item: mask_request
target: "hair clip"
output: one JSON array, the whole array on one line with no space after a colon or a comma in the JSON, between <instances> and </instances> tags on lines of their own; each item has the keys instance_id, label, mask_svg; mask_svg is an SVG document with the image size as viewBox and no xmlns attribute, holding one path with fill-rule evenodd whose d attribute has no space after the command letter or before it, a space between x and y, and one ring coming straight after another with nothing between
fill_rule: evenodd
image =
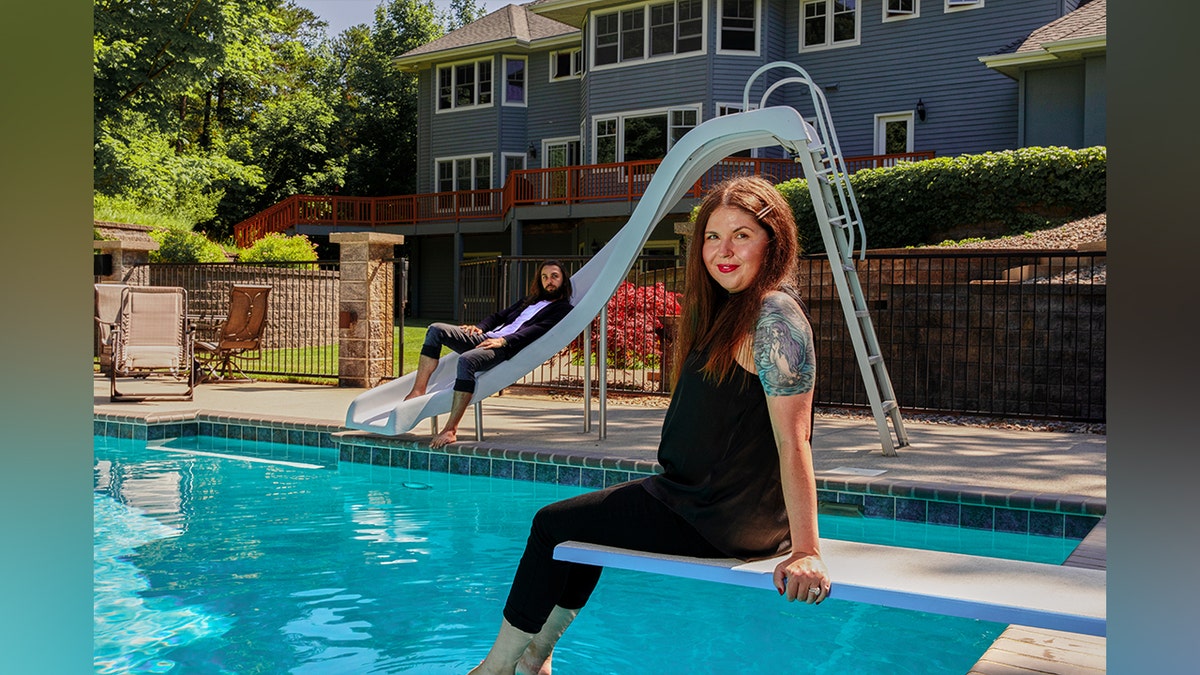
<instances>
[{"instance_id":1,"label":"hair clip","mask_svg":"<svg viewBox=\"0 0 1200 675\"><path fill-rule=\"evenodd\" d=\"M754 214L756 219L761 220L773 210L773 204L768 204Z\"/></svg>"}]
</instances>

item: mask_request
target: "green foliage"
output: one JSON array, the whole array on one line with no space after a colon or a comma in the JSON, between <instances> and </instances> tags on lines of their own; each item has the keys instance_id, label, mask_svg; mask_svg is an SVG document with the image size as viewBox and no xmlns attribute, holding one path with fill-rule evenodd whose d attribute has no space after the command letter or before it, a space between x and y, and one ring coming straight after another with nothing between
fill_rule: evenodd
<instances>
[{"instance_id":1,"label":"green foliage","mask_svg":"<svg viewBox=\"0 0 1200 675\"><path fill-rule=\"evenodd\" d=\"M94 220L139 225L156 228L163 228L179 230L191 230L196 221L173 213L169 213L147 208L130 199L110 196L94 193Z\"/></svg>"},{"instance_id":2,"label":"green foliage","mask_svg":"<svg viewBox=\"0 0 1200 675\"><path fill-rule=\"evenodd\" d=\"M304 235L286 236L280 233L271 233L257 241L250 247L240 252L238 258L242 262L303 262L316 261L318 257L314 244Z\"/></svg>"},{"instance_id":3,"label":"green foliage","mask_svg":"<svg viewBox=\"0 0 1200 675\"><path fill-rule=\"evenodd\" d=\"M870 248L890 248L925 244L941 232L963 227L1000 226L1009 232L1021 232L1103 212L1106 198L1106 150L1103 146L1077 150L1060 147L1032 148L935 159L858 172L849 177L867 232ZM824 249L806 180L792 180L778 186L795 213L803 250L808 253L821 253Z\"/></svg>"},{"instance_id":4,"label":"green foliage","mask_svg":"<svg viewBox=\"0 0 1200 675\"><path fill-rule=\"evenodd\" d=\"M195 263L226 262L228 259L220 245L210 240L202 234L190 231L174 229L157 229L150 232L150 236L161 245L158 250L150 252L150 261L165 263Z\"/></svg>"}]
</instances>

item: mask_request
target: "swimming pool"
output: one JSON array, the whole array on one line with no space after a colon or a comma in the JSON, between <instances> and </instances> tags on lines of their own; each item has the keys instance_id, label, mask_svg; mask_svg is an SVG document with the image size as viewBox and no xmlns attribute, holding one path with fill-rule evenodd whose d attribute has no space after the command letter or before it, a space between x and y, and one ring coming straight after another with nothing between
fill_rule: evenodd
<instances>
[{"instance_id":1,"label":"swimming pool","mask_svg":"<svg viewBox=\"0 0 1200 675\"><path fill-rule=\"evenodd\" d=\"M464 673L487 653L532 514L546 502L580 493L582 488L338 462L335 449L290 450L287 461L238 456L244 453L271 455L270 444L192 437L163 442L95 438L95 663L97 672ZM816 607L785 603L769 592L608 569L591 602L556 651L555 662L562 673L773 672L850 673L963 673L1001 633L1003 625L836 601ZM919 536L928 547L1056 562L1066 558L1076 541L822 515L822 535L887 543Z\"/></svg>"}]
</instances>

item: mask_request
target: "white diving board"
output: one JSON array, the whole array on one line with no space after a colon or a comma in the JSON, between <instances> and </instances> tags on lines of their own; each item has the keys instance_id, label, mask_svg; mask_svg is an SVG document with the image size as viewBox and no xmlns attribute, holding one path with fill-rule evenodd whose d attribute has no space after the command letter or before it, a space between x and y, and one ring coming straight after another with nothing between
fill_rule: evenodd
<instances>
[{"instance_id":1,"label":"white diving board","mask_svg":"<svg viewBox=\"0 0 1200 675\"><path fill-rule=\"evenodd\" d=\"M821 552L832 578L831 598L925 612L1098 636L1106 636L1106 571L889 546L821 539ZM710 559L656 554L571 541L558 545L553 555L557 560L764 589L774 590L772 570L783 557L746 563L736 559Z\"/></svg>"}]
</instances>

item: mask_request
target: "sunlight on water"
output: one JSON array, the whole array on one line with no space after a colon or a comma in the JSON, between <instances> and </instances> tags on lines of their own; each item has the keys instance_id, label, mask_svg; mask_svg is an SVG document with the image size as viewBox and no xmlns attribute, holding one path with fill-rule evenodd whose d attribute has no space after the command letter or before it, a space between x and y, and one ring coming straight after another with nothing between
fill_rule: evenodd
<instances>
[{"instance_id":1,"label":"sunlight on water","mask_svg":"<svg viewBox=\"0 0 1200 675\"><path fill-rule=\"evenodd\" d=\"M97 438L95 453L95 672L238 673L464 673L482 658L489 647L533 513L544 504L583 492L580 488L329 462L311 456L295 462L295 448L230 443L224 439L181 439L170 444L200 453L148 449L144 442ZM555 653L556 669L572 674L800 672L874 674L965 673L1004 628L995 624L831 600L817 607L782 602L771 592L607 569L594 597ZM927 529L888 521L828 520L822 515L822 528L868 538L904 537L961 551L1054 558L1072 545L1055 539L1033 545L950 528ZM267 462L275 452L289 463ZM255 453L254 461L227 455Z\"/></svg>"}]
</instances>

